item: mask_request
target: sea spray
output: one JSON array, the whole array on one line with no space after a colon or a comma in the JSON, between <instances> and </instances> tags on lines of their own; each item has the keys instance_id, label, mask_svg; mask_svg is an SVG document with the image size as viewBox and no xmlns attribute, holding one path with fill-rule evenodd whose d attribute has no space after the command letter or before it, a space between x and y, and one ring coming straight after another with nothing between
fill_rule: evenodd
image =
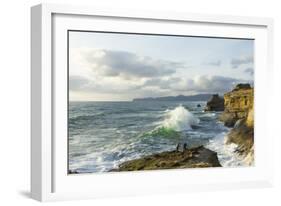
<instances>
[{"instance_id":1,"label":"sea spray","mask_svg":"<svg viewBox=\"0 0 281 206\"><path fill-rule=\"evenodd\" d=\"M182 137L181 136L181 132L192 129L192 126L198 125L200 120L194 116L194 115L181 105L179 106L178 106L172 110L166 110L164 116L164 120L157 124L159 125L151 131L143 133L141 136L144 137L158 137L173 138L173 139Z\"/></svg>"},{"instance_id":2,"label":"sea spray","mask_svg":"<svg viewBox=\"0 0 281 206\"><path fill-rule=\"evenodd\" d=\"M162 124L162 127L172 129L176 131L181 131L193 129L191 127L199 124L200 120L196 117L194 115L181 105L170 111L167 111L166 116Z\"/></svg>"},{"instance_id":3,"label":"sea spray","mask_svg":"<svg viewBox=\"0 0 281 206\"><path fill-rule=\"evenodd\" d=\"M217 152L218 158L220 162L223 167L228 167L245 166L245 162L241 156L235 152L238 146L239 145L233 144L235 143L227 144L226 141L227 132L223 132L223 133L218 134L214 139L210 140L206 147L216 152Z\"/></svg>"}]
</instances>

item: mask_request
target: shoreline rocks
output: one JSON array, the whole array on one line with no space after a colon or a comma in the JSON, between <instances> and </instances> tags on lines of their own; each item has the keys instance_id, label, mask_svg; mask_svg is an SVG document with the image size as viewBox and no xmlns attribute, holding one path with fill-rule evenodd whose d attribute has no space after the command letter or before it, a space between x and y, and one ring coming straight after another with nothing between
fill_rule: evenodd
<instances>
[{"instance_id":1,"label":"shoreline rocks","mask_svg":"<svg viewBox=\"0 0 281 206\"><path fill-rule=\"evenodd\" d=\"M75 170L68 170L68 174L70 175L71 174L79 174L79 172Z\"/></svg>"},{"instance_id":2,"label":"shoreline rocks","mask_svg":"<svg viewBox=\"0 0 281 206\"><path fill-rule=\"evenodd\" d=\"M233 127L237 120L246 118L248 114L249 110L253 109L254 93L254 89L248 84L238 84L233 90L229 92L224 95L224 112L220 115L219 120L223 122L224 122L225 126L229 127Z\"/></svg>"},{"instance_id":3,"label":"shoreline rocks","mask_svg":"<svg viewBox=\"0 0 281 206\"><path fill-rule=\"evenodd\" d=\"M188 149L184 149L183 151L176 151L178 150L164 152L147 156L137 159L125 162L119 165L119 168L111 170L109 171L134 171L145 170L168 169L192 168L218 167L221 167L217 155L217 153L202 146L192 148Z\"/></svg>"},{"instance_id":4,"label":"shoreline rocks","mask_svg":"<svg viewBox=\"0 0 281 206\"><path fill-rule=\"evenodd\" d=\"M233 127L228 134L226 138L226 144L235 143L237 146L236 152L245 157L245 160L248 165L252 165L254 161L254 112L253 108L254 100L254 89L248 84L238 84L232 91L225 94L224 96L225 108L224 112L220 115L219 120L223 122L225 126L229 127Z\"/></svg>"},{"instance_id":5,"label":"shoreline rocks","mask_svg":"<svg viewBox=\"0 0 281 206\"><path fill-rule=\"evenodd\" d=\"M229 133L227 136L226 142L227 144L232 143L234 143L239 146L238 147L235 151L242 155L247 155L250 151L253 146L254 140L254 128L252 127L247 126L246 121L246 119L242 119L237 121L234 127Z\"/></svg>"},{"instance_id":6,"label":"shoreline rocks","mask_svg":"<svg viewBox=\"0 0 281 206\"><path fill-rule=\"evenodd\" d=\"M224 111L224 98L220 97L218 94L214 94L208 101L204 110L205 111Z\"/></svg>"}]
</instances>

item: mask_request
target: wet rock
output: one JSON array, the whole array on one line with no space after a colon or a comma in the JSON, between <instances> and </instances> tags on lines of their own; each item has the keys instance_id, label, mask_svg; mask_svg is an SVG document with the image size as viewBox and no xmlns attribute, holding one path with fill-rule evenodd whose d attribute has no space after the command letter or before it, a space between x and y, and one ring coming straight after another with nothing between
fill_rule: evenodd
<instances>
[{"instance_id":1,"label":"wet rock","mask_svg":"<svg viewBox=\"0 0 281 206\"><path fill-rule=\"evenodd\" d=\"M239 147L235 150L241 155L246 156L251 152L253 155L254 135L254 128L246 124L246 119L240 119L242 120L238 120L234 127L229 133L227 136L226 143L227 144L231 143L235 143ZM252 157L254 156L252 155L251 155ZM249 160L248 160L249 162L251 161Z\"/></svg>"},{"instance_id":2,"label":"wet rock","mask_svg":"<svg viewBox=\"0 0 281 206\"><path fill-rule=\"evenodd\" d=\"M233 127L235 124L238 119L239 121L239 119L236 114L237 113L230 113L226 112L222 113L219 117L219 120L225 123L223 124L228 127Z\"/></svg>"},{"instance_id":3,"label":"wet rock","mask_svg":"<svg viewBox=\"0 0 281 206\"><path fill-rule=\"evenodd\" d=\"M228 134L226 140L226 144L235 143L237 146L236 152L245 157L245 160L248 165L252 165L254 161L254 112L253 108L254 100L254 89L248 84L238 84L232 91L225 94L224 97L225 108L224 112L220 115L219 120L224 122L225 126L233 127Z\"/></svg>"},{"instance_id":4,"label":"wet rock","mask_svg":"<svg viewBox=\"0 0 281 206\"><path fill-rule=\"evenodd\" d=\"M79 172L75 170L68 170L68 174L79 174Z\"/></svg>"},{"instance_id":5,"label":"wet rock","mask_svg":"<svg viewBox=\"0 0 281 206\"><path fill-rule=\"evenodd\" d=\"M118 166L120 167L110 171L130 171L145 170L168 169L191 168L217 167L221 167L216 152L210 150L202 146L193 148L186 149L181 152L177 151L169 151L151 155L141 158L125 162Z\"/></svg>"}]
</instances>

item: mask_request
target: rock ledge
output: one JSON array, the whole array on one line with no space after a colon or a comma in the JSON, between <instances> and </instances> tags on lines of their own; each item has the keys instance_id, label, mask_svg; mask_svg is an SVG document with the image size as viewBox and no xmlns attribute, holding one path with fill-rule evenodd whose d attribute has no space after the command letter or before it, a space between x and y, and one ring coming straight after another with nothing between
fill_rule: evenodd
<instances>
[{"instance_id":1,"label":"rock ledge","mask_svg":"<svg viewBox=\"0 0 281 206\"><path fill-rule=\"evenodd\" d=\"M110 171L131 171L144 170L167 169L192 168L218 167L221 167L216 152L210 150L202 146L201 146L181 151L169 151L151 155L141 158L125 162L119 165L119 168Z\"/></svg>"}]
</instances>

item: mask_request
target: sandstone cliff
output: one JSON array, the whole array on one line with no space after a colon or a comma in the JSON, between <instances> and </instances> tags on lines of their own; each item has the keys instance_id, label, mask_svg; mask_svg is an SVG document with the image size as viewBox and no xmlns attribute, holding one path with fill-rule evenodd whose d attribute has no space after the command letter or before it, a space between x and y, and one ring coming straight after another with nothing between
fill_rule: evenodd
<instances>
[{"instance_id":1,"label":"sandstone cliff","mask_svg":"<svg viewBox=\"0 0 281 206\"><path fill-rule=\"evenodd\" d=\"M253 108L254 102L254 89L248 84L238 84L232 91L225 94L224 97L224 102L225 109L223 113L220 117L220 120L224 122L225 125L229 127L233 127L227 136L226 143L234 143L238 146L236 152L244 156L246 161L248 165L252 165L254 161L254 112Z\"/></svg>"},{"instance_id":2,"label":"sandstone cliff","mask_svg":"<svg viewBox=\"0 0 281 206\"><path fill-rule=\"evenodd\" d=\"M201 146L181 151L169 151L151 155L138 159L133 160L125 162L120 165L118 169L114 169L110 171L129 171L144 170L167 169L191 168L217 167L221 167L217 155L217 153L210 150L202 146Z\"/></svg>"},{"instance_id":3,"label":"sandstone cliff","mask_svg":"<svg viewBox=\"0 0 281 206\"><path fill-rule=\"evenodd\" d=\"M238 84L232 91L225 94L224 97L224 113L220 116L220 120L224 122L226 126L233 127L236 121L240 119L247 118L248 112L253 108L254 100L254 92L252 87L248 84Z\"/></svg>"}]
</instances>

